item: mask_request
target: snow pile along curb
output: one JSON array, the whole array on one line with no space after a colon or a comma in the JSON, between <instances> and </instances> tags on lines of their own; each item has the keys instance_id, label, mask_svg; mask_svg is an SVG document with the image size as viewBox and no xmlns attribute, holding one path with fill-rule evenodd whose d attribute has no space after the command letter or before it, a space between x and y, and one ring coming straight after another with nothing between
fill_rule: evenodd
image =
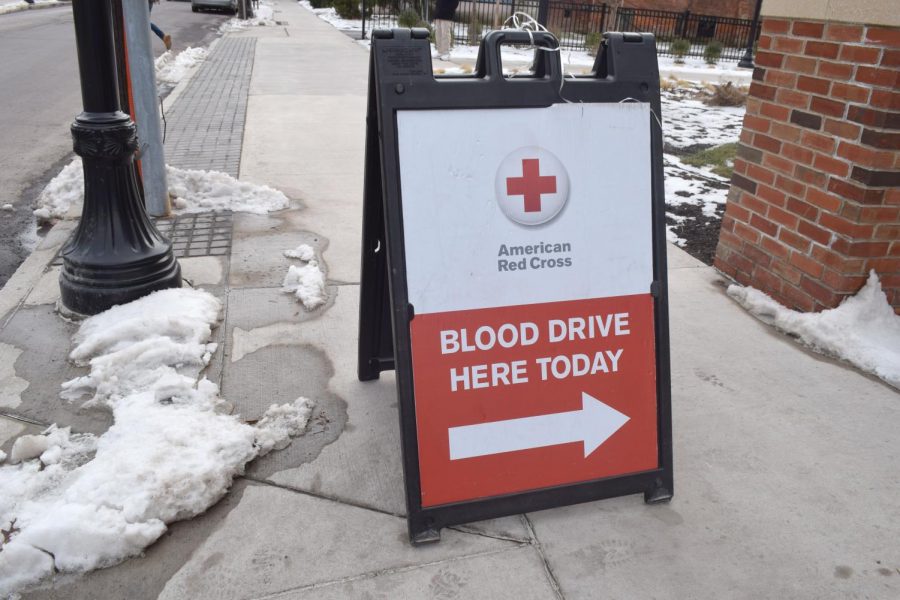
<instances>
[{"instance_id":1,"label":"snow pile along curb","mask_svg":"<svg viewBox=\"0 0 900 600\"><path fill-rule=\"evenodd\" d=\"M47 223L57 219L65 219L72 206L83 202L84 184L83 168L81 159L77 157L67 165L44 188L38 198L38 208L33 212L39 223Z\"/></svg>"},{"instance_id":2,"label":"snow pile along curb","mask_svg":"<svg viewBox=\"0 0 900 600\"><path fill-rule=\"evenodd\" d=\"M175 212L180 214L216 211L229 211L262 214L283 209L289 207L289 200L282 192L268 186L255 184L238 180L225 173L213 171L186 170L167 165L167 177L170 193L173 197Z\"/></svg>"},{"instance_id":3,"label":"snow pile along curb","mask_svg":"<svg viewBox=\"0 0 900 600\"><path fill-rule=\"evenodd\" d=\"M27 10L32 9L36 9L49 8L57 6L61 6L70 4L70 2L64 2L57 0L37 0L32 4L27 3L23 0L23 1L11 4L0 6L0 15Z\"/></svg>"},{"instance_id":4,"label":"snow pile along curb","mask_svg":"<svg viewBox=\"0 0 900 600\"><path fill-rule=\"evenodd\" d=\"M208 341L221 313L221 303L207 292L185 289L164 290L85 320L76 336L71 360L90 367L90 373L63 385L67 399L88 395L91 403L111 409L115 423L101 437L71 434L68 429L52 427L40 438L21 443L24 463L0 468L0 597L59 571L77 573L112 565L139 554L166 531L168 523L202 514L226 493L234 477L242 474L246 463L274 448L280 448L305 429L313 404L301 397L291 404L271 407L254 427L227 413L227 403L219 397L217 385L199 376L216 347Z\"/></svg>"},{"instance_id":5,"label":"snow pile along curb","mask_svg":"<svg viewBox=\"0 0 900 600\"><path fill-rule=\"evenodd\" d=\"M176 55L170 49L155 60L155 70L157 83L176 84L181 81L190 70L206 59L208 52L203 48L195 48L189 47Z\"/></svg>"},{"instance_id":6,"label":"snow pile along curb","mask_svg":"<svg viewBox=\"0 0 900 600\"><path fill-rule=\"evenodd\" d=\"M278 24L274 19L274 9L272 5L264 0L261 0L257 6L253 18L244 20L233 18L219 26L219 32L223 34L227 33L236 32L252 27L259 26L274 26Z\"/></svg>"},{"instance_id":7,"label":"snow pile along curb","mask_svg":"<svg viewBox=\"0 0 900 600\"><path fill-rule=\"evenodd\" d=\"M281 192L268 186L239 181L225 173L213 171L185 170L167 165L167 177L170 193L174 199L174 213L179 214L224 211L244 212L262 214L287 208L291 201ZM78 218L78 205L83 204L84 178L81 158L77 157L44 187L38 199L38 207L33 213L40 223L69 218ZM72 214L72 207L76 208L76 214Z\"/></svg>"},{"instance_id":8,"label":"snow pile along curb","mask_svg":"<svg viewBox=\"0 0 900 600\"><path fill-rule=\"evenodd\" d=\"M816 313L803 313L787 309L768 296L756 289L732 285L727 290L728 294L755 316L788 334L795 336L805 345L818 352L846 360L862 370L873 374L895 387L900 388L900 316L896 315L888 302L877 275L872 271L864 287L854 296L846 299L836 308Z\"/></svg>"}]
</instances>

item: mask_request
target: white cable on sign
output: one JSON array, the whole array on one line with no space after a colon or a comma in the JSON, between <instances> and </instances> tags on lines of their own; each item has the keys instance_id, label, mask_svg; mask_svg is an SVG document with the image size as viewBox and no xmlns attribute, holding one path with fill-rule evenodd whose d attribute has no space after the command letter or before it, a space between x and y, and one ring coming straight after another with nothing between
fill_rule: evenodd
<instances>
[{"instance_id":1,"label":"white cable on sign","mask_svg":"<svg viewBox=\"0 0 900 600\"><path fill-rule=\"evenodd\" d=\"M657 123L661 131L663 130L662 124L660 118L653 109L650 105L650 111L652 115ZM618 102L620 103L628 103L632 102L637 103L644 103L639 100L632 97L627 97Z\"/></svg>"},{"instance_id":2,"label":"white cable on sign","mask_svg":"<svg viewBox=\"0 0 900 600\"><path fill-rule=\"evenodd\" d=\"M561 47L551 48L536 45L534 42L533 32L543 32L552 33L529 14L520 12L515 12L503 22L502 30L506 30L523 31L528 33L530 41L530 48L550 52L556 52L561 53ZM561 95L565 79L565 70L561 76L561 82L558 94L561 99L568 103L573 102ZM650 111L661 131L663 130L661 120L651 106ZM618 103L632 102L641 103L642 101L631 97L627 97ZM577 79L574 74L570 74L574 81ZM506 78L510 79L514 77L512 73ZM502 68L502 58L501 60L501 70ZM562 68L561 60L560 67Z\"/></svg>"},{"instance_id":3,"label":"white cable on sign","mask_svg":"<svg viewBox=\"0 0 900 600\"><path fill-rule=\"evenodd\" d=\"M551 48L535 45L533 32L541 32L552 33L529 14L521 12L515 12L504 21L501 30L522 31L528 33L530 41L530 48L542 51L561 53L561 47ZM573 103L562 95L562 91L565 79L565 72L563 68L558 96L567 103ZM507 79L513 78L516 75L511 72ZM562 63L560 60L560 67L562 70ZM571 78L575 79L574 73ZM502 57L501 59L501 70L502 68Z\"/></svg>"}]
</instances>

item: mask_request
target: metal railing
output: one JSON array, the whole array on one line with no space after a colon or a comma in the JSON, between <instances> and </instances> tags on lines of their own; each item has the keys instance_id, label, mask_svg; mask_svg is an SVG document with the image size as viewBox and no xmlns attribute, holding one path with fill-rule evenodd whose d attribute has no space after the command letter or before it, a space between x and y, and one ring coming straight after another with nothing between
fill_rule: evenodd
<instances>
[{"instance_id":1,"label":"metal railing","mask_svg":"<svg viewBox=\"0 0 900 600\"><path fill-rule=\"evenodd\" d=\"M601 32L608 30L650 32L656 35L659 55L704 56L707 46L714 40L721 45L721 60L737 60L742 57L753 22L748 20L691 13L644 9L619 8L612 19L610 5L603 3L594 5L565 0L461 0L456 12L452 29L453 40L456 44L477 45L487 32L502 27L507 18L517 12L526 13L545 26L557 37L563 49L595 51L599 43ZM367 9L367 29L402 27L428 27L434 10L434 2L426 0L370 0ZM675 40L685 40L674 45Z\"/></svg>"},{"instance_id":2,"label":"metal railing","mask_svg":"<svg viewBox=\"0 0 900 600\"><path fill-rule=\"evenodd\" d=\"M645 9L618 8L615 21L615 30L626 31L652 32L656 37L658 54L672 56L680 53L673 52L672 43L678 40L685 40L689 46L684 54L686 56L703 56L709 43L715 39L722 47L721 58L725 60L737 60L742 57L751 30L752 20L739 19L700 14L694 14L689 11L679 12Z\"/></svg>"}]
</instances>

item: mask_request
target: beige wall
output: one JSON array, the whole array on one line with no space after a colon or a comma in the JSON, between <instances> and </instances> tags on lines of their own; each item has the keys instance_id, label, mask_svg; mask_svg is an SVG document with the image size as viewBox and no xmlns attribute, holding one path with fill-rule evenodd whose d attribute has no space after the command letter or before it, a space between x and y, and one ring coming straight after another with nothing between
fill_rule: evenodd
<instances>
[{"instance_id":1,"label":"beige wall","mask_svg":"<svg viewBox=\"0 0 900 600\"><path fill-rule=\"evenodd\" d=\"M761 11L762 16L793 18L867 24L900 27L900 0L764 0Z\"/></svg>"}]
</instances>

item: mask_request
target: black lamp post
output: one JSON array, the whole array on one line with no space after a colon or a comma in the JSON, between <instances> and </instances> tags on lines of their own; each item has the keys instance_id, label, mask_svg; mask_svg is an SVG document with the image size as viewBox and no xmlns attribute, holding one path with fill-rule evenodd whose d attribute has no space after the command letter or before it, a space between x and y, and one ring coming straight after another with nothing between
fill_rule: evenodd
<instances>
[{"instance_id":1,"label":"black lamp post","mask_svg":"<svg viewBox=\"0 0 900 600\"><path fill-rule=\"evenodd\" d=\"M84 111L78 115L71 128L75 151L83 160L85 186L83 210L79 225L72 239L62 250L63 265L60 277L61 300L64 307L76 313L92 316L115 305L128 302L157 290L181 286L181 270L172 252L171 243L160 234L146 214L132 167L134 153L137 147L135 125L128 115L121 111L114 45L112 0L77 0L72 3Z\"/></svg>"},{"instance_id":2,"label":"black lamp post","mask_svg":"<svg viewBox=\"0 0 900 600\"><path fill-rule=\"evenodd\" d=\"M744 55L738 63L738 67L745 68L754 68L753 57L753 46L756 40L758 30L762 1L764 0L757 0L755 8L754 17L751 26L751 30L748 38L747 47Z\"/></svg>"}]
</instances>

